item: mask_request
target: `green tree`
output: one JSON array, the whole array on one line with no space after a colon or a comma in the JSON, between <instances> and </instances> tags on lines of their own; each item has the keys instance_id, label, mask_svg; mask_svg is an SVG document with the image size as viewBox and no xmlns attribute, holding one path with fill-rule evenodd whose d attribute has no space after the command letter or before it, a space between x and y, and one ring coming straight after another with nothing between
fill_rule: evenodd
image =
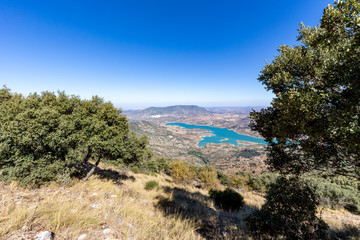
<instances>
[{"instance_id":1,"label":"green tree","mask_svg":"<svg viewBox=\"0 0 360 240\"><path fill-rule=\"evenodd\" d=\"M56 94L49 92L44 92L40 94L35 93L25 97L20 94L13 94L5 86L0 92L0 169L1 177L10 180L19 180L23 185L38 186L44 183L55 179L57 175L66 173L70 175L78 174L81 164L87 162L91 159L96 160L96 167L102 159L109 159L113 161L121 161L128 164L149 156L146 146L146 139L138 139L134 134L130 132L128 122L125 116L109 102L104 102L100 97L94 97L90 100L82 100L76 96L69 96L62 92ZM88 176L93 172L94 167Z\"/></svg>"},{"instance_id":2,"label":"green tree","mask_svg":"<svg viewBox=\"0 0 360 240\"><path fill-rule=\"evenodd\" d=\"M302 43L298 46L279 46L279 54L272 62L266 65L259 76L259 80L270 90L275 94L271 107L251 113L252 121L251 125L252 129L259 132L268 142L268 155L269 163L273 170L283 173L292 173L299 174L316 169L341 174L351 175L359 178L360 169L360 126L359 122L360 110L360 0L355 0L337 1L325 9L318 27L305 27L302 23L299 32L298 40Z\"/></svg>"},{"instance_id":3,"label":"green tree","mask_svg":"<svg viewBox=\"0 0 360 240\"><path fill-rule=\"evenodd\" d=\"M316 216L316 209L319 203L317 197L312 189L305 184L305 182L296 177L291 178L279 177L275 183L271 184L266 196L267 201L262 208L263 209L257 211L246 219L249 230L256 239L284 239L330 239L330 237L327 224Z\"/></svg>"},{"instance_id":4,"label":"green tree","mask_svg":"<svg viewBox=\"0 0 360 240\"><path fill-rule=\"evenodd\" d=\"M325 9L318 27L305 27L302 23L299 32L298 40L302 43L297 46L279 46L279 55L271 62L264 67L259 77L259 81L275 94L271 106L258 112L251 112L251 129L257 131L267 140L268 163L272 170L285 174L295 174L291 178L280 177L275 184L271 185L266 196L267 201L261 210L249 217L248 226L253 235L262 239L272 239L277 236L287 239L325 239L329 238L326 224L320 219L316 217L316 207L319 203L318 198L314 192L307 184L300 180L300 175L307 172L320 171L325 171L330 173L348 175L360 178L360 127L359 123L360 103L360 0L345 0L336 2Z\"/></svg>"}]
</instances>

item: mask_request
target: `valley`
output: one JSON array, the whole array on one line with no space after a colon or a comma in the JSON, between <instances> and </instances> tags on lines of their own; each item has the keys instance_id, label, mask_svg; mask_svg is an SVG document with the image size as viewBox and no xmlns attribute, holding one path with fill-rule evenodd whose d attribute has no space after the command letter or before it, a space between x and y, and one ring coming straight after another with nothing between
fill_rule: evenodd
<instances>
[{"instance_id":1,"label":"valley","mask_svg":"<svg viewBox=\"0 0 360 240\"><path fill-rule=\"evenodd\" d=\"M131 129L139 135L146 135L149 139L149 146L154 152L157 155L172 159L177 159L185 161L195 165L199 165L210 164L223 171L230 174L240 171L256 174L267 171L265 148L265 145L248 142L240 142L244 145L236 146L224 141L219 144L210 143L200 147L198 143L205 137L211 136L212 134L203 130L197 129L187 129L174 125L167 125L167 123L174 122L179 122L197 125L204 125L232 130L239 134L255 137L260 137L258 133L252 131L249 127L250 120L248 116L251 109L246 111L241 109L231 108L232 112L227 108L216 108L216 112L212 112L196 106L186 106L181 105L165 108L154 108L133 112L125 112L130 121Z\"/></svg>"}]
</instances>

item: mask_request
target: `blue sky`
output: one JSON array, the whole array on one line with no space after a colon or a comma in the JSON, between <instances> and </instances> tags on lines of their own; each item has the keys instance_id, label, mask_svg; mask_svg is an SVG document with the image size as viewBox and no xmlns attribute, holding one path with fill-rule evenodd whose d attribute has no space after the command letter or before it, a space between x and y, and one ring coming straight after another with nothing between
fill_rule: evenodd
<instances>
[{"instance_id":1,"label":"blue sky","mask_svg":"<svg viewBox=\"0 0 360 240\"><path fill-rule=\"evenodd\" d=\"M163 0L94 1L40 0L1 0L0 5L0 85L4 84L15 92L26 94L33 92L64 90L67 94L74 94L86 98L98 95L124 109L181 104L196 104L202 106L244 106L269 105L273 94L266 91L257 78L266 60L270 62L277 53L278 45L296 45L297 28L301 22L309 26L318 25L324 8L333 2L328 0L267 1Z\"/></svg>"}]
</instances>

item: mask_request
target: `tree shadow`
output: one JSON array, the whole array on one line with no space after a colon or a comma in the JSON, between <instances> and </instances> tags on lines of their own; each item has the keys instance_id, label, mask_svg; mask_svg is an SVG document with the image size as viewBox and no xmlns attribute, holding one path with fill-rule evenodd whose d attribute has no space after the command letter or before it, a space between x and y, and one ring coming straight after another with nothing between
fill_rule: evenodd
<instances>
[{"instance_id":1,"label":"tree shadow","mask_svg":"<svg viewBox=\"0 0 360 240\"><path fill-rule=\"evenodd\" d=\"M128 180L135 181L135 179L133 176L129 176L124 173L121 173L118 171L110 169L102 169L98 167L96 167L94 173L92 174L97 176L101 179L105 179L113 182L113 183L117 185L122 185L121 181ZM94 165L95 164L87 163L83 163L80 167L79 171L80 173L78 177L83 178L90 170Z\"/></svg>"},{"instance_id":2,"label":"tree shadow","mask_svg":"<svg viewBox=\"0 0 360 240\"><path fill-rule=\"evenodd\" d=\"M358 227L354 226L345 225L341 230L337 229L330 229L331 233L335 236L335 239L360 239L360 230Z\"/></svg>"},{"instance_id":3,"label":"tree shadow","mask_svg":"<svg viewBox=\"0 0 360 240\"><path fill-rule=\"evenodd\" d=\"M176 188L164 187L163 189L165 193L167 193L169 197L157 196L158 201L155 206L159 209L163 211L165 215L171 215L194 221L198 227L196 231L203 237L206 239L244 239L245 235L245 226L244 219L256 209L244 204L243 210L228 213L213 207L212 201L209 197L197 192L189 192L180 188Z\"/></svg>"}]
</instances>

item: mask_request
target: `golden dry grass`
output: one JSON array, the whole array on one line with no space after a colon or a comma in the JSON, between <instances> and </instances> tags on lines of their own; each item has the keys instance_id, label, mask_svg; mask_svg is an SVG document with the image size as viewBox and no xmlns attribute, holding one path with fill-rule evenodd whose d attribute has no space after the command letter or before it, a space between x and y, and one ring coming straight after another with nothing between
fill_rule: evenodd
<instances>
[{"instance_id":1,"label":"golden dry grass","mask_svg":"<svg viewBox=\"0 0 360 240\"><path fill-rule=\"evenodd\" d=\"M9 186L0 185L0 239L5 239L21 229L25 235L27 231L49 230L56 233L56 239L75 239L83 233L87 233L89 239L104 239L103 229L108 228L112 230L110 235L112 239L197 239L195 231L196 227L193 221L180 218L176 216L166 216L154 207L155 199L161 192L144 190L144 181L153 178L145 175L135 175L136 181L124 180L122 185L117 185L107 180L101 180L95 177L86 182L78 181L71 187L61 187L55 184L35 190L27 190L19 188L13 185ZM156 179L166 185L160 176Z\"/></svg>"},{"instance_id":2,"label":"golden dry grass","mask_svg":"<svg viewBox=\"0 0 360 240\"><path fill-rule=\"evenodd\" d=\"M141 174L127 173L128 179L122 180L117 184L109 180L103 180L93 175L87 182L77 181L70 187L62 187L55 183L38 189L30 190L22 189L14 183L10 185L3 185L0 181L0 239L30 239L37 232L44 230L55 232L55 239L76 239L82 234L87 234L87 239L177 239L205 239L212 236L216 239L250 239L244 232L245 225L243 221L253 210L261 207L264 202L263 196L253 192L242 192L246 205L242 211L234 213L225 213L216 209L213 203L208 196L208 189L199 189L189 185L181 185L176 183L168 176L164 175L152 176ZM339 230L350 227L359 227L360 217L345 211L324 209L321 215L331 227ZM145 190L145 182L154 180L161 186L152 190ZM104 229L109 229L110 233L103 233Z\"/></svg>"}]
</instances>

